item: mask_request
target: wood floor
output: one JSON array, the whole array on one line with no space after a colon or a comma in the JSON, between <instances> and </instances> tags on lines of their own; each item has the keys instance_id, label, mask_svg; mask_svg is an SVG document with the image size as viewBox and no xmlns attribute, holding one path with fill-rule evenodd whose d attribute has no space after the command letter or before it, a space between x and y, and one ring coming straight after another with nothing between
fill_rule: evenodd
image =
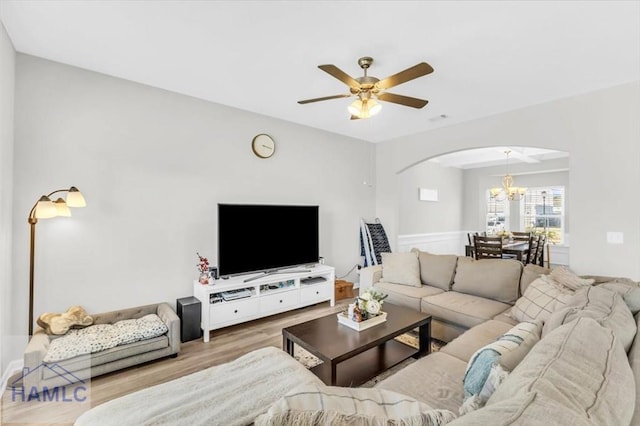
<instances>
[{"instance_id":1,"label":"wood floor","mask_svg":"<svg viewBox=\"0 0 640 426\"><path fill-rule=\"evenodd\" d=\"M55 425L65 424L70 425L85 410L113 399L154 385L162 383L229 361L256 349L269 346L282 347L282 328L344 310L351 299L347 299L337 302L333 308L327 302L211 332L211 341L205 344L202 339L181 344L181 350L177 358L165 358L94 378L90 382L90 396L86 404L79 408L79 404L60 403L47 405L43 402L41 406L31 401L20 405L11 401L12 396L10 391L4 391L0 413L0 425L48 424ZM34 414L34 410L41 410L40 415ZM37 417L38 421L29 420Z\"/></svg>"}]
</instances>

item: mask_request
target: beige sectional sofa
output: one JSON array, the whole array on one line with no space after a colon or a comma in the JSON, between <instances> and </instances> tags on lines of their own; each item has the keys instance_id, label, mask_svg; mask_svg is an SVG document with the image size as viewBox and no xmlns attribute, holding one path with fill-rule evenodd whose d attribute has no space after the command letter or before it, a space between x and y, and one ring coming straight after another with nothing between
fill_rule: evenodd
<instances>
[{"instance_id":1,"label":"beige sectional sofa","mask_svg":"<svg viewBox=\"0 0 640 426\"><path fill-rule=\"evenodd\" d=\"M67 384L71 381L83 380L114 371L163 357L177 355L180 349L180 320L169 304L165 303L159 303L93 315L94 324L113 324L119 321L129 319L138 319L150 314L157 314L169 330L163 335L126 344L97 352L77 356L67 359L50 363L43 362L51 341L58 337L47 335L41 327L37 329L28 344L24 354L24 369L22 375L22 384L30 393L33 388L40 392L45 387L49 388Z\"/></svg>"},{"instance_id":2,"label":"beige sectional sofa","mask_svg":"<svg viewBox=\"0 0 640 426\"><path fill-rule=\"evenodd\" d=\"M608 310L613 304L609 299L617 301L616 308L626 318L632 318L632 324L610 326L608 322L581 305L567 308L565 313L560 312L547 321L541 338L489 399L484 407L460 417L450 424L455 425L511 424L534 425L587 424L610 425L640 424L640 414L636 408L640 403L640 339L633 339L628 354L623 345L640 325L640 314L632 311L621 301L623 297L604 291L589 291L583 302ZM384 281L383 267L364 268L361 274L361 285L369 285L388 294L389 302L412 307L433 315L432 337L448 342L440 351L418 360L375 386L407 395L438 409L447 409L457 414L465 398L463 382L469 361L477 350L495 341L519 322L508 316L512 306L531 282L550 271L530 264L524 268L519 262L510 260L474 260L464 257L419 253L421 286L414 286ZM638 284L629 280L598 277L596 284L611 282L638 290ZM453 257L457 257L454 268L450 270ZM448 290L444 285L450 276ZM437 275L429 277L430 271Z\"/></svg>"}]
</instances>

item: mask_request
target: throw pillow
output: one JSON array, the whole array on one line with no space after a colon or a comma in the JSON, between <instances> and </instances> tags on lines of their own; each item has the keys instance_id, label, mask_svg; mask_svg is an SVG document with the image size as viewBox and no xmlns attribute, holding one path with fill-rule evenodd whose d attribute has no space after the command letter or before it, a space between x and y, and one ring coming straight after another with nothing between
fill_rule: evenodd
<instances>
[{"instance_id":1,"label":"throw pillow","mask_svg":"<svg viewBox=\"0 0 640 426\"><path fill-rule=\"evenodd\" d=\"M44 329L47 334L52 335L62 335L68 332L69 329L74 328L81 328L93 324L93 318L89 316L84 308L80 306L73 306L63 313L44 313L38 317L37 324Z\"/></svg>"},{"instance_id":2,"label":"throw pillow","mask_svg":"<svg viewBox=\"0 0 640 426\"><path fill-rule=\"evenodd\" d=\"M414 248L410 251L417 253L419 262L420 277L422 284L428 285L442 289L446 291L450 290L453 282L453 278L456 272L456 266L458 259L458 255L439 255L426 252Z\"/></svg>"},{"instance_id":3,"label":"throw pillow","mask_svg":"<svg viewBox=\"0 0 640 426\"><path fill-rule=\"evenodd\" d=\"M581 278L568 268L564 266L560 266L553 269L549 275L554 281L563 286L575 291L583 287L591 286L595 280L593 279L589 279Z\"/></svg>"},{"instance_id":4,"label":"throw pillow","mask_svg":"<svg viewBox=\"0 0 640 426\"><path fill-rule=\"evenodd\" d=\"M514 319L520 322L527 321L546 321L557 308L564 306L574 292L558 284L547 276L543 275L531 283L527 288L523 296L518 299L509 314Z\"/></svg>"},{"instance_id":5,"label":"throw pillow","mask_svg":"<svg viewBox=\"0 0 640 426\"><path fill-rule=\"evenodd\" d=\"M637 331L637 325L628 307L620 295L616 292L599 286L595 287L588 287L576 292L574 296L569 299L566 306L556 311L545 324L543 330L543 336L562 325L569 323L578 318L592 318L602 326L612 331L622 344L626 351L629 350Z\"/></svg>"},{"instance_id":6,"label":"throw pillow","mask_svg":"<svg viewBox=\"0 0 640 426\"><path fill-rule=\"evenodd\" d=\"M272 405L266 414L259 416L255 421L255 426L314 425L385 425L389 424L406 425L419 424L429 426L443 425L455 419L456 415L450 411L433 409L426 404L404 395L383 389L334 387L315 384L305 384L295 388Z\"/></svg>"},{"instance_id":7,"label":"throw pillow","mask_svg":"<svg viewBox=\"0 0 640 426\"><path fill-rule=\"evenodd\" d=\"M463 386L465 393L465 400L460 409L460 414L464 414L484 406L486 402L509 372L513 370L540 338L543 323L537 322L522 322L515 326L495 341L477 350L469 360L463 380Z\"/></svg>"},{"instance_id":8,"label":"throw pillow","mask_svg":"<svg viewBox=\"0 0 640 426\"><path fill-rule=\"evenodd\" d=\"M422 286L420 279L419 261L416 253L409 252L407 253L382 253L382 276L381 281L418 287Z\"/></svg>"},{"instance_id":9,"label":"throw pillow","mask_svg":"<svg viewBox=\"0 0 640 426\"><path fill-rule=\"evenodd\" d=\"M550 272L550 270L541 266L533 264L527 264L523 269L522 274L520 280L520 291L519 295L523 294L531 283L542 275L548 275Z\"/></svg>"}]
</instances>

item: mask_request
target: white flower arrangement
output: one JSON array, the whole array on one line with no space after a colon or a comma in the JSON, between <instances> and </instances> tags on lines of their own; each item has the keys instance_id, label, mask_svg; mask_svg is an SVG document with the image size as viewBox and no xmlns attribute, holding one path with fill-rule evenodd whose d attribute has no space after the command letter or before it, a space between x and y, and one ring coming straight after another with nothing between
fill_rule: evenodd
<instances>
[{"instance_id":1,"label":"white flower arrangement","mask_svg":"<svg viewBox=\"0 0 640 426\"><path fill-rule=\"evenodd\" d=\"M366 317L373 316L380 314L384 300L388 295L376 290L372 289L366 289L358 298L358 306L363 314L365 314Z\"/></svg>"}]
</instances>

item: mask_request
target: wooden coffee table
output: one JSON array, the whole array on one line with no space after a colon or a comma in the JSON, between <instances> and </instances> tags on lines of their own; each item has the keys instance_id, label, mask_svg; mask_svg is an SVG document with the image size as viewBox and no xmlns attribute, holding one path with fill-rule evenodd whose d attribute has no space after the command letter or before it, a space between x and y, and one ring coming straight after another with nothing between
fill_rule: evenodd
<instances>
[{"instance_id":1,"label":"wooden coffee table","mask_svg":"<svg viewBox=\"0 0 640 426\"><path fill-rule=\"evenodd\" d=\"M294 352L294 344L298 344L324 362L311 370L328 385L358 386L409 357L420 357L430 352L431 316L405 307L384 303L382 311L387 312L387 321L360 332L338 323L336 313L282 329L283 349L293 356ZM414 348L398 341L394 338L417 327L419 330L419 349Z\"/></svg>"}]
</instances>

